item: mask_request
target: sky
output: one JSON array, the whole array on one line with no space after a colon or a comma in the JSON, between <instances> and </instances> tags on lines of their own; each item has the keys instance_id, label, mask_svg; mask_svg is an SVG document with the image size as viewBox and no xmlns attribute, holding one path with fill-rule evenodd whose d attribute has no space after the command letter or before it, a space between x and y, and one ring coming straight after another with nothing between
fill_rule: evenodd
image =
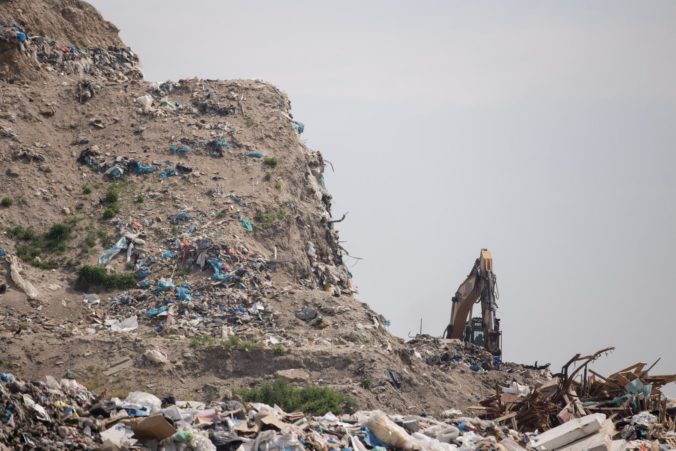
<instances>
[{"instance_id":1,"label":"sky","mask_svg":"<svg viewBox=\"0 0 676 451\"><path fill-rule=\"evenodd\" d=\"M451 298L483 248L491 250L500 293L498 315L502 322L504 359L523 363L550 362L555 372L575 353L587 354L612 345L617 349L594 368L607 374L640 361L650 364L662 357L652 373L676 373L676 301L673 264L676 243L676 1L546 1L342 0L338 2L253 0L89 0L120 29L122 38L140 55L147 80L155 81L193 77L218 79L261 78L289 93L295 118L305 123L304 141L334 165L326 170L327 186L334 196L333 216L349 215L338 226L344 246L356 259L346 258L362 299L391 321L390 331L403 338L420 330L440 337L450 318ZM673 383L668 394L676 396Z\"/></svg>"}]
</instances>

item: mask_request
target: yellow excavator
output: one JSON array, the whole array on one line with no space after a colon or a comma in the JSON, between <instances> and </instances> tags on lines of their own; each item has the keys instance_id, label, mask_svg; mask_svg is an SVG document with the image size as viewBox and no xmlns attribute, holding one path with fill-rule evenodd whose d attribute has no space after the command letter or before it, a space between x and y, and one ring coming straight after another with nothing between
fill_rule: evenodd
<instances>
[{"instance_id":1,"label":"yellow excavator","mask_svg":"<svg viewBox=\"0 0 676 451\"><path fill-rule=\"evenodd\" d=\"M459 287L452 299L452 308L450 322L444 332L444 337L450 339L462 339L467 342L483 347L493 355L495 363L499 366L501 362L502 349L500 321L496 316L498 294L496 277L493 271L493 262L491 253L486 249L482 249L479 257L475 262L470 273ZM481 317L471 318L473 304L481 302Z\"/></svg>"}]
</instances>

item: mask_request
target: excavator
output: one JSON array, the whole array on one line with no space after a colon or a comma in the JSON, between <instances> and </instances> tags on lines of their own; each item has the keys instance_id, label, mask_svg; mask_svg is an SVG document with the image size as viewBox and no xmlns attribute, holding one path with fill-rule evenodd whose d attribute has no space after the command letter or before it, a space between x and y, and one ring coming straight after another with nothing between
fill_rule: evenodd
<instances>
[{"instance_id":1,"label":"excavator","mask_svg":"<svg viewBox=\"0 0 676 451\"><path fill-rule=\"evenodd\" d=\"M467 342L483 347L491 353L497 366L501 363L502 350L500 321L496 316L498 294L496 277L493 271L493 262L491 253L486 249L482 249L469 274L459 287L452 299L452 307L450 321L444 332L444 338L451 339L462 339ZM473 305L480 302L481 306L481 317L471 317Z\"/></svg>"}]
</instances>

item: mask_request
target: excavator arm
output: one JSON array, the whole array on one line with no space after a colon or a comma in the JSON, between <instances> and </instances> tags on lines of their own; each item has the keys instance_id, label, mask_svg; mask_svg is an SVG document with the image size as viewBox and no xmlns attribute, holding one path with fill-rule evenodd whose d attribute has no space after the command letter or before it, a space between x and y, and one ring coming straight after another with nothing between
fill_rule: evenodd
<instances>
[{"instance_id":1,"label":"excavator arm","mask_svg":"<svg viewBox=\"0 0 676 451\"><path fill-rule=\"evenodd\" d=\"M469 321L473 305L480 300L481 306L481 320L483 335L482 345L495 356L501 356L499 321L495 316L497 308L496 299L496 278L492 266L492 257L488 249L482 249L479 257L475 262L470 273L459 287L452 299L452 308L450 321L444 333L445 338L450 338L470 340L472 322Z\"/></svg>"}]
</instances>

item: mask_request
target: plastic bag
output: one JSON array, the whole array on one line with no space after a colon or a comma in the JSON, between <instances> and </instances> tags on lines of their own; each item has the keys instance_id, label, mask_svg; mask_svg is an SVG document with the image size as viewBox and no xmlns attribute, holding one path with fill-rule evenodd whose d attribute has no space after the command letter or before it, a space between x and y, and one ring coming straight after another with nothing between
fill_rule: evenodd
<instances>
[{"instance_id":1,"label":"plastic bag","mask_svg":"<svg viewBox=\"0 0 676 451\"><path fill-rule=\"evenodd\" d=\"M125 400L125 403L132 404L147 408L150 413L161 410L161 400L157 397L149 393L138 391L133 391L135 392L130 392Z\"/></svg>"}]
</instances>

